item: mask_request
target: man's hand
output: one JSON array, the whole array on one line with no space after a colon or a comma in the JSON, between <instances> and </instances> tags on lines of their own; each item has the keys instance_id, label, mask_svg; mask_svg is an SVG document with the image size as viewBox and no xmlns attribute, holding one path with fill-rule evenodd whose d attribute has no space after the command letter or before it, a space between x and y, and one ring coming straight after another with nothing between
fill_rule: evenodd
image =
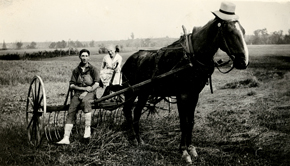
<instances>
[{"instance_id":1,"label":"man's hand","mask_svg":"<svg viewBox=\"0 0 290 166\"><path fill-rule=\"evenodd\" d=\"M89 86L87 87L85 87L85 91L88 92L92 92L94 90L93 87Z\"/></svg>"},{"instance_id":2,"label":"man's hand","mask_svg":"<svg viewBox=\"0 0 290 166\"><path fill-rule=\"evenodd\" d=\"M89 93L86 91L82 93L79 97L80 101L81 100Z\"/></svg>"}]
</instances>

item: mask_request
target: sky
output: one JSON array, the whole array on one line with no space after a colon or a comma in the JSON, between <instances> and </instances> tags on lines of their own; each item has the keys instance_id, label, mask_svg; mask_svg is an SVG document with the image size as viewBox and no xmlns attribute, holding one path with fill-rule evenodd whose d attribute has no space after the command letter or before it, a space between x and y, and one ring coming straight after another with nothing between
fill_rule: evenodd
<instances>
[{"instance_id":1,"label":"sky","mask_svg":"<svg viewBox=\"0 0 290 166\"><path fill-rule=\"evenodd\" d=\"M214 18L212 11L219 10L222 1L216 0L0 0L0 42L5 41L6 43L13 42L40 42L68 40L90 41L125 40L130 39L133 32L135 38L150 38L169 37L178 38L182 32L182 25L184 25L190 33L194 26L202 26ZM255 30L267 28L268 33L276 31L283 30L283 34L287 34L290 27L290 0L258 0L254 1L248 0L228 0L236 4L236 9L235 13L240 17L239 21L246 31L246 35L252 35Z\"/></svg>"}]
</instances>

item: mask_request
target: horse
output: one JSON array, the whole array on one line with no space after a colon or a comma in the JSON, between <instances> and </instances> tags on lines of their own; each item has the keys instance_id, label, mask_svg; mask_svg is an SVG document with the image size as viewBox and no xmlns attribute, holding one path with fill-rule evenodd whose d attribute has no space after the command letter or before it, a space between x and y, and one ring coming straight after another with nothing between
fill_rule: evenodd
<instances>
[{"instance_id":1,"label":"horse","mask_svg":"<svg viewBox=\"0 0 290 166\"><path fill-rule=\"evenodd\" d=\"M182 155L181 156L187 163L191 163L193 158L197 157L196 149L192 143L192 132L194 124L194 115L196 106L199 98L199 94L205 86L209 78L214 73L215 64L213 58L218 49L224 50L233 61L233 67L240 70L248 68L249 60L248 49L244 40L245 30L237 20L222 20L217 16L202 27L193 29L191 34L181 36L178 40L169 45L158 50L140 50L129 57L122 67L123 87L130 87L145 80L151 79L150 83L144 85L137 88L133 88L123 94L126 102L123 107L123 112L129 128L129 133L128 138L133 143L140 145L144 144L139 132L139 122L142 110L146 103L149 96L175 96L177 100L177 106L179 114L181 134L181 137L179 149ZM138 100L133 112L134 118L132 116L133 103L138 96ZM187 38L189 47L193 50L191 52L187 51L186 43ZM169 72L173 73L162 77L158 76Z\"/></svg>"}]
</instances>

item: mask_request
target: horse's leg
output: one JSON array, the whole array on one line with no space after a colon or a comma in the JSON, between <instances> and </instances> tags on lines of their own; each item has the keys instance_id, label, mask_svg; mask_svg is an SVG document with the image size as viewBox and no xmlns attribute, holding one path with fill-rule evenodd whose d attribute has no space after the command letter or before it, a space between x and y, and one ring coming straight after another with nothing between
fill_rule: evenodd
<instances>
[{"instance_id":1,"label":"horse's leg","mask_svg":"<svg viewBox=\"0 0 290 166\"><path fill-rule=\"evenodd\" d=\"M194 123L194 113L198 98L198 94L195 96L197 97L191 96L195 94L190 94L184 93L177 96L177 103L179 114L180 120L181 136L180 149L182 153L182 158L184 158L188 164L192 162L190 155L195 156L197 155L191 155L191 149L188 148L191 147L191 143L192 131ZM193 147L194 149L195 152L195 148ZM188 153L189 151L189 155Z\"/></svg>"},{"instance_id":2,"label":"horse's leg","mask_svg":"<svg viewBox=\"0 0 290 166\"><path fill-rule=\"evenodd\" d=\"M190 95L189 99L191 104L190 105L188 108L190 110L186 111L187 113L187 123L186 140L186 144L188 147L188 151L191 156L192 157L196 158L198 155L196 151L196 149L192 144L192 133L194 125L194 119L195 111L199 96L199 94L196 94L194 93Z\"/></svg>"},{"instance_id":3,"label":"horse's leg","mask_svg":"<svg viewBox=\"0 0 290 166\"><path fill-rule=\"evenodd\" d=\"M181 135L180 146L180 150L182 153L182 159L186 161L186 162L191 164L192 162L190 155L188 154L186 142L186 138L187 128L186 130L187 124L186 111L188 108L186 107L187 97L189 95L185 94L181 94L177 96L177 105L179 114L180 122Z\"/></svg>"},{"instance_id":4,"label":"horse's leg","mask_svg":"<svg viewBox=\"0 0 290 166\"><path fill-rule=\"evenodd\" d=\"M148 99L149 95L145 95L147 94L143 95L139 95L138 97L138 101L136 106L134 110L134 119L133 124L136 135L137 140L139 144L140 145L144 144L144 143L140 136L139 127L139 122L141 117L142 111L142 110L146 104L146 103Z\"/></svg>"},{"instance_id":5,"label":"horse's leg","mask_svg":"<svg viewBox=\"0 0 290 166\"><path fill-rule=\"evenodd\" d=\"M135 100L137 96L132 94L131 92L131 94L127 93L123 94L125 95L125 102L126 102L123 107L123 111L127 124L129 130L128 133L129 141L133 141L132 144L136 144L137 146L136 135L134 131L133 123L132 112L132 106L133 108L134 100Z\"/></svg>"}]
</instances>

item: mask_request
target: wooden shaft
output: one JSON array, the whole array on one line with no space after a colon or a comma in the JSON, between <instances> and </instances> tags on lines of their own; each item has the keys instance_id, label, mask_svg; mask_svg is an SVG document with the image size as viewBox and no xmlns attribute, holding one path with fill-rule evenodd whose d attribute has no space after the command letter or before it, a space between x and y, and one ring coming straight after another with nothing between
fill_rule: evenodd
<instances>
[{"instance_id":1,"label":"wooden shaft","mask_svg":"<svg viewBox=\"0 0 290 166\"><path fill-rule=\"evenodd\" d=\"M118 95L122 94L131 89L137 88L143 86L152 82L152 79L149 79L134 85L130 87L128 87L113 93L113 94L108 95L103 97L99 99L94 100L95 103L98 103L105 100L109 99ZM154 78L154 79L158 79L174 74L179 71L183 70L187 68L192 67L192 63L188 64L184 66L171 71L169 71L163 74L159 75L155 77Z\"/></svg>"}]
</instances>

